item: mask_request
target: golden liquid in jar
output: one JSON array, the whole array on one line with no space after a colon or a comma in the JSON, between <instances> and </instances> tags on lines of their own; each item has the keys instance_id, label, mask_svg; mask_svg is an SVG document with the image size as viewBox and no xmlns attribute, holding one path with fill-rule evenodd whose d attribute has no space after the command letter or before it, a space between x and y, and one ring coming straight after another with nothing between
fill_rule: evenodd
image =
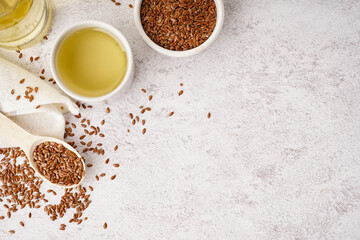
<instances>
[{"instance_id":1,"label":"golden liquid in jar","mask_svg":"<svg viewBox=\"0 0 360 240\"><path fill-rule=\"evenodd\" d=\"M18 50L33 46L41 40L47 32L51 24L51 5L50 0L0 0L0 47L8 49L18 49Z\"/></svg>"},{"instance_id":2,"label":"golden liquid in jar","mask_svg":"<svg viewBox=\"0 0 360 240\"><path fill-rule=\"evenodd\" d=\"M22 20L24 17L28 12L33 1L34 0L1 0L0 3L0 30L12 27Z\"/></svg>"},{"instance_id":3,"label":"golden liquid in jar","mask_svg":"<svg viewBox=\"0 0 360 240\"><path fill-rule=\"evenodd\" d=\"M93 28L79 30L66 37L60 45L57 55L57 71L62 82L69 90L79 95L89 97L96 97L103 96L109 93L119 86L126 73L127 63L127 57L125 52L116 40L108 34Z\"/></svg>"}]
</instances>

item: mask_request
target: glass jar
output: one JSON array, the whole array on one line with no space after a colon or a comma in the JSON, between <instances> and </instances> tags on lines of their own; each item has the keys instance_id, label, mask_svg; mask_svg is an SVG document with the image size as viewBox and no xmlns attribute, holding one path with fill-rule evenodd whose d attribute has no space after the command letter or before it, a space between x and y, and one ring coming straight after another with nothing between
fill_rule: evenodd
<instances>
[{"instance_id":1,"label":"glass jar","mask_svg":"<svg viewBox=\"0 0 360 240\"><path fill-rule=\"evenodd\" d=\"M20 50L31 46L37 43L46 35L51 23L51 8L49 0L0 0L0 47L8 49L15 49Z\"/></svg>"}]
</instances>

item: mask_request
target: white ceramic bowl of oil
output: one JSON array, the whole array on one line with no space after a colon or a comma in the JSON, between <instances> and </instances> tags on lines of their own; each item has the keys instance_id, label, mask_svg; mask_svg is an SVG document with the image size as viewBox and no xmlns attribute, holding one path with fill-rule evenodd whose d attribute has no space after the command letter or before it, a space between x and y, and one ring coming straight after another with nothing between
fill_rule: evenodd
<instances>
[{"instance_id":1,"label":"white ceramic bowl of oil","mask_svg":"<svg viewBox=\"0 0 360 240\"><path fill-rule=\"evenodd\" d=\"M108 24L97 21L84 21L71 26L61 33L56 40L51 55L51 71L59 87L72 98L85 102L92 102L105 100L119 92L124 90L130 85L134 75L134 67L132 51L128 42L122 33L114 27Z\"/></svg>"}]
</instances>

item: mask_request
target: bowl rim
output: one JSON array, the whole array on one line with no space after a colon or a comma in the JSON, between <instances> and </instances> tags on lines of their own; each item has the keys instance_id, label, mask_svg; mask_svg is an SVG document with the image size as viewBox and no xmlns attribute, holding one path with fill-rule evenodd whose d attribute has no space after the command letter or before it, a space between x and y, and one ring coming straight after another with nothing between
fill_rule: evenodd
<instances>
[{"instance_id":1,"label":"bowl rim","mask_svg":"<svg viewBox=\"0 0 360 240\"><path fill-rule=\"evenodd\" d=\"M213 43L220 33L224 22L225 9L224 8L223 0L212 0L215 2L217 10L217 16L215 28L209 38L202 44L192 49L183 51L179 51L169 50L158 45L149 38L145 32L142 25L141 20L140 14L141 6L143 0L136 0L134 8L134 13L135 25L139 33L143 39L151 48L160 53L167 56L174 57L186 57L194 55L199 53L203 51L207 48Z\"/></svg>"},{"instance_id":2,"label":"bowl rim","mask_svg":"<svg viewBox=\"0 0 360 240\"><path fill-rule=\"evenodd\" d=\"M131 48L127 40L120 30L109 24L104 22L93 20L88 20L84 21L81 21L71 25L65 29L60 33L56 39L52 49L50 58L50 63L51 71L57 84L66 94L75 99L86 102L96 102L100 101L105 100L111 97L121 90L131 79L132 74L134 65L133 60L133 56ZM58 51L59 48L64 39L74 32L81 29L92 28L92 27L100 30L109 35L113 38L118 42L125 52L127 57L127 64L126 73L121 82L115 89L105 95L96 97L91 97L80 95L76 93L71 90L62 82L61 78L58 73L56 64Z\"/></svg>"}]
</instances>

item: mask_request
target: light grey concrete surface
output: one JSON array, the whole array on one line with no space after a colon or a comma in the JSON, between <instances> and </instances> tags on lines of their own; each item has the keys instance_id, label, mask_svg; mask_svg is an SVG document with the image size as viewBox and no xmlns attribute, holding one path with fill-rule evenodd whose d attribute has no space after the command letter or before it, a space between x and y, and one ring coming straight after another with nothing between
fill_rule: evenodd
<instances>
[{"instance_id":1,"label":"light grey concrete surface","mask_svg":"<svg viewBox=\"0 0 360 240\"><path fill-rule=\"evenodd\" d=\"M83 214L90 219L80 225L68 225L66 231L58 230L60 224L68 221L71 214L53 223L41 209L34 211L31 221L26 217L27 211L18 211L12 218L0 221L0 239L188 239L275 240L304 239L353 240L360 238L360 1L225 0L226 18L223 30L216 42L207 50L199 55L184 59L173 59L157 54L144 43L135 29L132 10L126 5L132 1L121 1L122 5L117 7L110 0L54 1L54 23L47 40L32 48L24 51L24 59L19 60L15 52L0 51L2 55L37 74L45 67L45 76L50 77L49 54L57 34L66 27L80 20L95 19L111 23L124 33L133 49L136 66L136 77L128 92L103 103L97 103L92 110L83 110L82 115L98 125L103 118L107 122L102 128L106 138L93 137L93 142L104 142L106 156L84 155L95 166L88 169L84 185L95 187L91 196L92 204ZM140 114L139 105L150 106L153 110L145 114L147 132L144 136L139 125L132 126L127 113ZM116 169L103 163L108 157L112 163L120 163L121 167ZM28 59L30 55L42 57L38 62L31 64ZM95 181L95 175L104 172L108 175L99 182ZM79 144L80 130L78 126L74 140ZM79 123L73 116L65 116L72 122ZM150 104L146 99L151 93L154 97ZM26 223L25 229L18 224L21 219ZM117 173L117 177L113 182L108 178ZM185 92L180 98L177 94L182 88ZM104 113L107 106L111 108L111 114ZM11 229L17 230L13 236L7 232ZM108 222L108 230L102 228L104 222ZM118 144L120 149L115 153L113 147ZM142 87L148 90L147 95L141 92ZM172 111L176 112L171 118L167 115Z\"/></svg>"}]
</instances>

